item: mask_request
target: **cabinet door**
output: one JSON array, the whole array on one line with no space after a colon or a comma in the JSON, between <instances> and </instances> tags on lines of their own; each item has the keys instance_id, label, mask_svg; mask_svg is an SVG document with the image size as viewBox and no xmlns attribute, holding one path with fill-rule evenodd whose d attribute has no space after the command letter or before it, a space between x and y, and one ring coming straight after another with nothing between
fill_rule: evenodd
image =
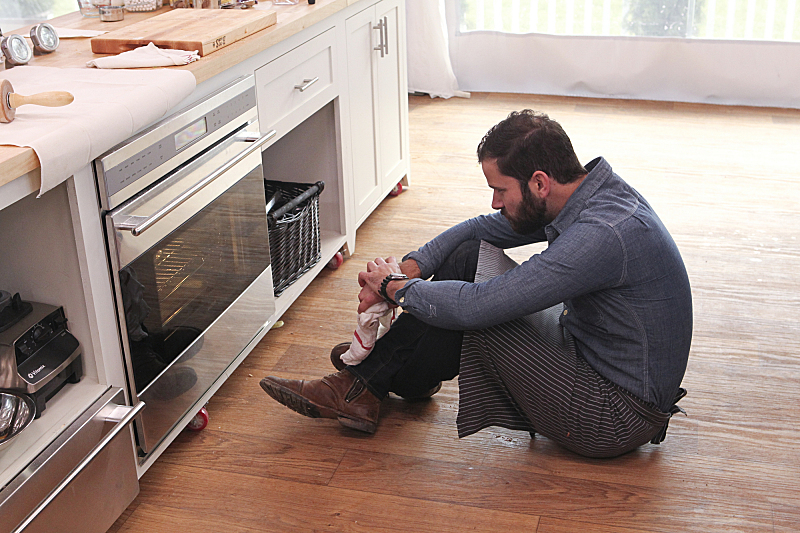
<instances>
[{"instance_id":1,"label":"cabinet door","mask_svg":"<svg viewBox=\"0 0 800 533\"><path fill-rule=\"evenodd\" d=\"M379 30L375 28L375 8L371 7L346 20L349 105L353 182L356 224L359 225L381 198L382 188L380 177L378 147L378 129L375 97L377 93L377 65L374 57L380 53L372 49L379 43Z\"/></svg>"},{"instance_id":2,"label":"cabinet door","mask_svg":"<svg viewBox=\"0 0 800 533\"><path fill-rule=\"evenodd\" d=\"M385 47L383 56L378 51L374 56L377 67L377 106L381 187L384 194L388 193L406 173L403 157L404 151L403 118L407 113L407 85L405 68L406 42L400 0L384 0L376 5L378 23L383 22Z\"/></svg>"}]
</instances>

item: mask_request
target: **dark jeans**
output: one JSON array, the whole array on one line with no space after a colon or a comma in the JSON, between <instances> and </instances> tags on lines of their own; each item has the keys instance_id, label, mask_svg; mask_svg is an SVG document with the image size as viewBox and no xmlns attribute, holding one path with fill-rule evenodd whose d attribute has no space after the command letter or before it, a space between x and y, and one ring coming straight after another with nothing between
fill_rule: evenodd
<instances>
[{"instance_id":1,"label":"dark jeans","mask_svg":"<svg viewBox=\"0 0 800 533\"><path fill-rule=\"evenodd\" d=\"M442 381L454 379L459 371L463 331L442 329L425 323L408 313L402 313L385 335L378 340L369 356L358 365L346 367L349 371L359 378L372 393L381 399L391 392L403 397L420 397ZM467 241L459 246L440 267L433 277L433 281L450 280L474 281L477 268L480 241Z\"/></svg>"}]
</instances>

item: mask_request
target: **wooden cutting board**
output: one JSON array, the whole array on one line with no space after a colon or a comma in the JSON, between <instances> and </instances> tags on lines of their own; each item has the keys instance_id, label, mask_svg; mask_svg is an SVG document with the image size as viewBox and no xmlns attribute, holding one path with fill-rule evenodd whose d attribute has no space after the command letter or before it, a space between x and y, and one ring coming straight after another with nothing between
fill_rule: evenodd
<instances>
[{"instance_id":1,"label":"wooden cutting board","mask_svg":"<svg viewBox=\"0 0 800 533\"><path fill-rule=\"evenodd\" d=\"M90 39L93 53L118 54L153 42L157 47L184 50L197 50L200 56L204 56L231 44L276 23L278 14L273 10L211 9L176 9Z\"/></svg>"}]
</instances>

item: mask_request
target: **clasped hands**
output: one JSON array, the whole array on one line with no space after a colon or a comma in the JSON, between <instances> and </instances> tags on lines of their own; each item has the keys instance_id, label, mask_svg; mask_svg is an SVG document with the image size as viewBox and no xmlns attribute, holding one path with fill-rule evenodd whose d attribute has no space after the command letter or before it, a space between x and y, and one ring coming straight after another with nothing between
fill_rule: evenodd
<instances>
[{"instance_id":1,"label":"clasped hands","mask_svg":"<svg viewBox=\"0 0 800 533\"><path fill-rule=\"evenodd\" d=\"M402 265L398 263L395 257L389 257L385 258L377 258L373 261L367 262L367 270L359 273L358 278L359 285L362 287L358 296L359 300L358 313L362 313L374 305L385 300L379 293L382 282L389 274L396 273L404 273L410 278L419 277L419 270L415 260L410 259L403 262Z\"/></svg>"}]
</instances>

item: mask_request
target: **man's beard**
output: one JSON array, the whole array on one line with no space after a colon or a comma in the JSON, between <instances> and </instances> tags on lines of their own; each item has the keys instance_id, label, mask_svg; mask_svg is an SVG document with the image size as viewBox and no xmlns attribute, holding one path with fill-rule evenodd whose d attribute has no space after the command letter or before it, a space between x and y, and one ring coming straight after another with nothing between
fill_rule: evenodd
<instances>
[{"instance_id":1,"label":"man's beard","mask_svg":"<svg viewBox=\"0 0 800 533\"><path fill-rule=\"evenodd\" d=\"M531 234L539 230L551 222L546 215L546 200L534 197L528 188L527 184L520 183L522 198L517 214L511 215L505 208L501 209L501 213L509 222L513 230L519 234Z\"/></svg>"}]
</instances>

